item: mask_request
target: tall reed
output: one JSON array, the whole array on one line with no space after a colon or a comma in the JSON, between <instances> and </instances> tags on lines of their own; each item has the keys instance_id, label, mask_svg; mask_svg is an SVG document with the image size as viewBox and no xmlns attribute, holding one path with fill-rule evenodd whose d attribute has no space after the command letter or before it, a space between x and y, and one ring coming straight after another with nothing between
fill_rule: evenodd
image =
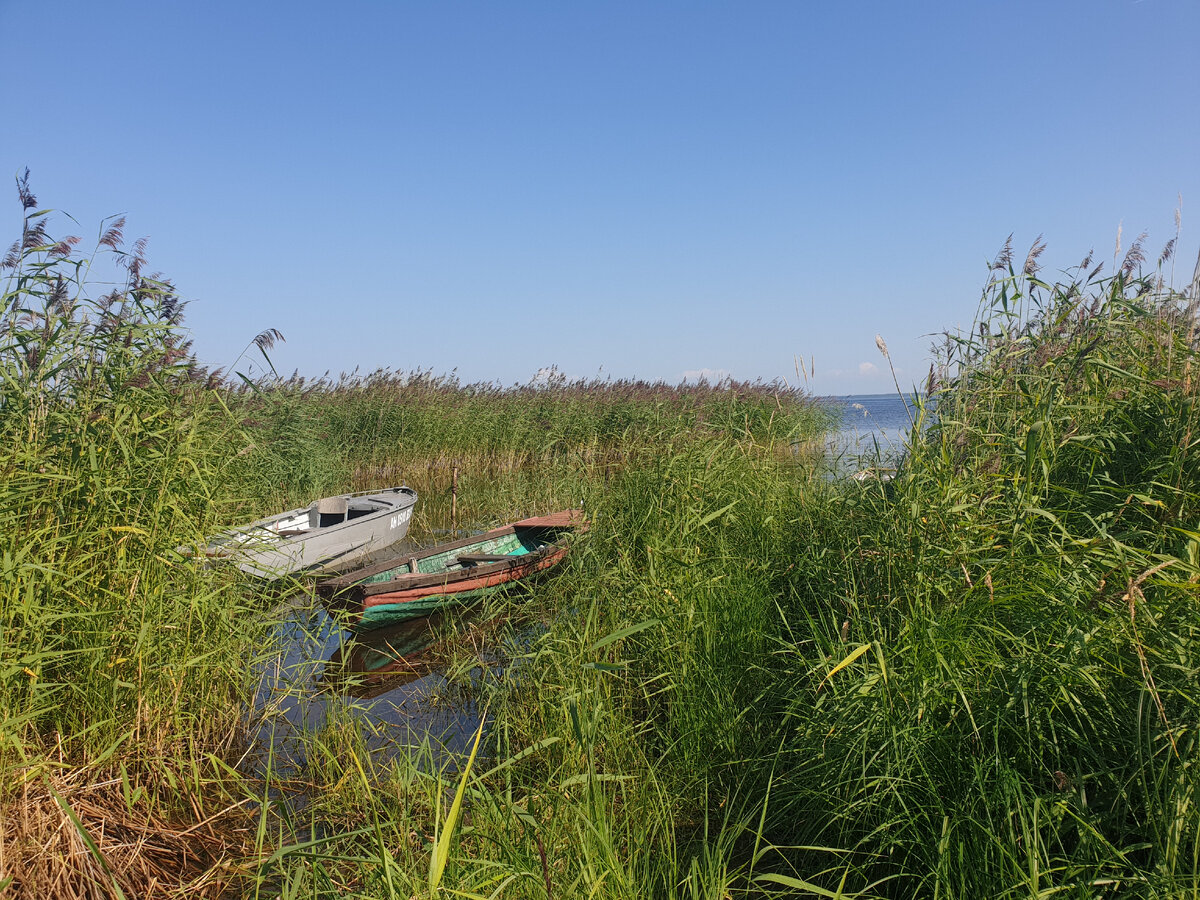
<instances>
[{"instance_id":1,"label":"tall reed","mask_svg":"<svg viewBox=\"0 0 1200 900\"><path fill-rule=\"evenodd\" d=\"M1134 250L1115 274L1103 276L1088 263L1057 285L1038 279L1036 252L1019 268L1007 254L994 272L972 331L950 337L927 397L920 397L906 460L893 480L841 481L789 467L741 435L679 447L590 485L595 524L566 571L517 612L503 671L476 684L493 712L489 767L471 778L464 829L444 876L454 891L511 896L688 896L767 895L887 897L1194 896L1200 893L1197 769L1200 494L1195 448L1193 308L1138 271ZM419 871L431 848L410 845L398 856L399 832L387 851L355 865L353 836L329 837L322 850L343 861L339 884L371 895L420 889L415 879L384 887L381 873ZM300 890L323 891L297 864L319 864L300 850L280 861ZM385 790L373 807L397 828L421 814L386 812ZM487 662L468 655L449 671L467 672ZM429 788L442 795L456 782L449 770Z\"/></svg>"},{"instance_id":2,"label":"tall reed","mask_svg":"<svg viewBox=\"0 0 1200 900\"><path fill-rule=\"evenodd\" d=\"M53 240L25 179L21 181L22 235L8 256L0 329L0 471L4 473L0 519L0 764L7 776L0 800L7 827L0 846L0 883L21 896L41 896L51 883L62 896L220 893L243 865L261 856L247 890L334 892L357 886L391 895L428 889L429 855L419 836L438 821L446 786L465 784L445 757L416 754L385 770L368 756L348 709L333 714L328 728L309 737L308 789L334 845L324 845L328 865L288 845L289 835L269 828L274 773L261 785L239 771L256 654L276 599L232 572L205 568L178 552L223 525L349 488L413 482L425 498L412 532L430 539L454 524L448 511L451 468L459 468L458 525L470 527L583 503L599 516L650 472L720 462L719 447L734 447L751 484L758 463L776 465L779 444L818 429L824 418L800 394L776 385L728 383L685 387L621 382L550 383L506 388L392 373L313 384L298 379L231 382L197 365L179 334L182 305L170 281L148 275L144 241L125 246L122 221L105 223L90 254L75 239ZM558 826L579 837L604 822L604 841L580 843L584 867L569 876L577 887L622 861L622 846L644 842L646 850L616 881L627 894L650 881L666 883L653 854L674 842L673 796L636 755L647 777L636 804L652 812L643 831L606 792L625 781L596 770L593 789L576 794L594 771L567 757ZM438 832L439 882L484 889L492 876L474 867L485 793L503 773L521 773L517 760L497 770L498 740L492 733L464 790L462 822ZM507 845L514 866L531 849L536 890L563 890L555 835L526 831ZM604 557L585 553L569 582L572 594L602 569ZM263 790L258 838L237 804ZM496 830L520 811L506 802L493 807ZM385 775L398 791L392 804L374 788ZM582 639L591 640L615 618L588 625ZM338 819L350 807L369 830ZM39 847L57 848L33 865ZM514 711L504 688L497 702Z\"/></svg>"},{"instance_id":3,"label":"tall reed","mask_svg":"<svg viewBox=\"0 0 1200 900\"><path fill-rule=\"evenodd\" d=\"M136 893L163 873L214 890L229 880L206 870L227 858L224 839L208 834L229 791L223 790L225 759L238 735L246 680L238 675L255 626L237 584L178 555L176 545L193 541L215 522L213 500L236 425L207 394L178 328L182 305L170 281L147 274L143 240L125 248L122 219L104 224L92 253L79 255L77 238L50 239L47 211L38 210L26 176L17 182L23 212L21 235L0 264L6 279L0 302L0 771L0 812L4 817L0 864L16 896L42 896L51 884L64 897L91 891ZM182 813L197 825L192 842L166 827ZM97 271L111 268L120 281L93 295ZM139 832L159 849L151 854L132 838L140 822L155 822Z\"/></svg>"},{"instance_id":4,"label":"tall reed","mask_svg":"<svg viewBox=\"0 0 1200 900\"><path fill-rule=\"evenodd\" d=\"M797 577L781 613L792 633L781 635L762 698L785 724L786 745L770 758L777 779L775 812L767 833L780 844L838 847L854 890L876 882L888 896L1192 896L1200 887L1196 766L1200 617L1195 523L1200 507L1195 402L1186 376L1195 361L1193 307L1137 271L1141 248L1136 244L1116 273L1103 277L1089 259L1057 285L1038 279L1035 251L1019 269L1007 253L997 264L972 331L949 337L934 398L918 404L929 431L914 436L897 479L811 494L798 511L809 540L797 545ZM798 850L798 865L824 866L831 855Z\"/></svg>"}]
</instances>

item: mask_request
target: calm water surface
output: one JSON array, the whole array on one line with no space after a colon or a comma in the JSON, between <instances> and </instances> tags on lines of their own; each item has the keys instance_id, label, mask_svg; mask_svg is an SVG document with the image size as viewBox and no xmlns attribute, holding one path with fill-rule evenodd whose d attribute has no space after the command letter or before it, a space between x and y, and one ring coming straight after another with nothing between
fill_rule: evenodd
<instances>
[{"instance_id":1,"label":"calm water surface","mask_svg":"<svg viewBox=\"0 0 1200 900\"><path fill-rule=\"evenodd\" d=\"M391 755L429 742L436 760L468 750L479 723L479 712L472 701L438 702L438 694L446 692L447 681L437 672L416 677L401 675L368 689L350 687L337 659L348 657L356 641L311 597L299 596L282 609L282 621L273 628L267 643L270 652L258 663L259 683L256 693L251 745L242 769L262 776L270 769L276 777L302 775L307 765L308 736L348 716L357 724L371 754ZM411 622L411 631L429 630L429 618ZM408 639L406 646L421 642ZM362 682L350 675L350 683Z\"/></svg>"},{"instance_id":2,"label":"calm water surface","mask_svg":"<svg viewBox=\"0 0 1200 900\"><path fill-rule=\"evenodd\" d=\"M840 462L839 469L873 464L877 457L885 465L896 462L902 454L905 440L911 428L911 416L916 417L909 398L902 399L897 393L885 394L853 395L819 398L819 402L840 416L840 427L830 438L829 453Z\"/></svg>"}]
</instances>

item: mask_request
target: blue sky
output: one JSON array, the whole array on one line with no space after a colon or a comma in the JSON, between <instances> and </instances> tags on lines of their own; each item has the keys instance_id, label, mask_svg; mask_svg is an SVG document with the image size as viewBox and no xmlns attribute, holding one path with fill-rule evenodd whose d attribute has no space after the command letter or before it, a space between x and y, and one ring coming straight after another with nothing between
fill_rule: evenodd
<instances>
[{"instance_id":1,"label":"blue sky","mask_svg":"<svg viewBox=\"0 0 1200 900\"><path fill-rule=\"evenodd\" d=\"M273 357L279 370L430 369L472 380L525 381L550 365L569 375L678 379L701 371L795 382L794 357L814 360L819 394L890 390L873 337L887 338L904 387L923 379L931 333L970 323L989 260L1011 232L1020 253L1044 233L1050 270L1074 264L1091 248L1110 259L1118 225L1128 239L1148 230L1153 256L1174 233L1177 196L1184 197L1177 283L1188 281L1200 242L1200 74L1194 61L1200 6L1191 0L1094 0L1090 2L800 3L90 3L22 4L0 0L1 176L29 167L40 203L68 212L56 231L92 237L107 214L126 213L130 237L149 235L149 259L191 299L187 320L202 361L228 366L256 333L271 326L286 335ZM21 220L13 189L0 189L0 221L15 238Z\"/></svg>"}]
</instances>

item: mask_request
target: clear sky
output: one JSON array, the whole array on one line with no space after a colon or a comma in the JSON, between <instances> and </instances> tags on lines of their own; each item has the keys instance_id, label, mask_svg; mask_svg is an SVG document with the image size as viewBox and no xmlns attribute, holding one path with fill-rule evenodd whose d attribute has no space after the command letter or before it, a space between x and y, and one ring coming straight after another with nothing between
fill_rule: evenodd
<instances>
[{"instance_id":1,"label":"clear sky","mask_svg":"<svg viewBox=\"0 0 1200 900\"><path fill-rule=\"evenodd\" d=\"M1152 257L1174 233L1177 195L1184 197L1176 284L1188 282L1200 242L1200 4L1192 0L1087 0L1083 2L556 2L22 3L0 0L0 177L29 167L40 204L68 212L54 231L94 236L104 215L126 213L130 237L149 236L149 258L191 299L187 319L201 360L227 366L258 331L273 326L287 337L273 357L281 372L424 368L470 380L525 381L549 365L569 375L677 380L697 371L795 382L794 358L815 359L817 393L890 391L873 336L886 337L906 387L924 378L931 333L971 321L988 261L1012 232L1019 254L1044 233L1049 270L1073 265L1091 248L1110 259L1119 224L1125 241L1147 230ZM0 243L20 230L14 188L0 188Z\"/></svg>"}]
</instances>

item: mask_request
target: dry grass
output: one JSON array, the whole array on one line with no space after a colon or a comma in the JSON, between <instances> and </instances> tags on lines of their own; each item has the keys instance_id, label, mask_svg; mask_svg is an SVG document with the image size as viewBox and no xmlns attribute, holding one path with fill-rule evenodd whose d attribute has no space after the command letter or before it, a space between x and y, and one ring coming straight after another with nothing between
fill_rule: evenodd
<instances>
[{"instance_id":1,"label":"dry grass","mask_svg":"<svg viewBox=\"0 0 1200 900\"><path fill-rule=\"evenodd\" d=\"M238 804L206 816L197 813L186 818L169 818L150 810L145 800L128 802L120 778L92 781L79 769L68 774L56 774L28 784L0 806L0 886L0 897L10 900L97 900L113 898L212 898L227 896L244 871L243 863L253 855L253 823Z\"/></svg>"}]
</instances>

